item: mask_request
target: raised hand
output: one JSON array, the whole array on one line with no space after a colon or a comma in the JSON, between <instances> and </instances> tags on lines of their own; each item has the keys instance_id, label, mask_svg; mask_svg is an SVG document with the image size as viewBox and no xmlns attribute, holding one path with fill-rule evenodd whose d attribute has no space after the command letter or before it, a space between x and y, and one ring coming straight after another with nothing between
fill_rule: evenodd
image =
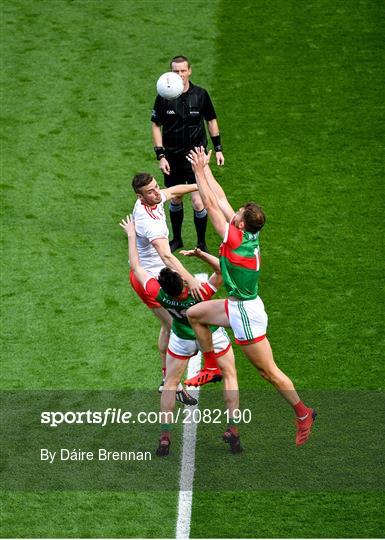
<instances>
[{"instance_id":1,"label":"raised hand","mask_svg":"<svg viewBox=\"0 0 385 540\"><path fill-rule=\"evenodd\" d=\"M127 215L125 219L123 218L121 222L119 223L120 227L124 230L129 238L135 237L136 236L135 227L135 223L133 219L132 215Z\"/></svg>"},{"instance_id":2,"label":"raised hand","mask_svg":"<svg viewBox=\"0 0 385 540\"><path fill-rule=\"evenodd\" d=\"M201 147L195 147L194 150L191 150L186 158L191 164L193 171L195 172L199 170L203 170L205 166L209 163L211 156L212 151L210 150L208 154L206 155L204 147L200 146Z\"/></svg>"}]
</instances>

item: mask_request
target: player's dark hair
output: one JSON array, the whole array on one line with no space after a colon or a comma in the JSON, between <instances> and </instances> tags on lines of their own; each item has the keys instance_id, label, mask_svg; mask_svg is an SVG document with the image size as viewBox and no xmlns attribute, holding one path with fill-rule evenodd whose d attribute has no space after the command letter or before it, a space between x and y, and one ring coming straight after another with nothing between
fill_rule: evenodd
<instances>
[{"instance_id":1,"label":"player's dark hair","mask_svg":"<svg viewBox=\"0 0 385 540\"><path fill-rule=\"evenodd\" d=\"M249 202L244 205L244 210L242 218L245 224L245 230L254 234L255 233L261 230L265 223L265 215L261 207L256 204L252 202Z\"/></svg>"},{"instance_id":2,"label":"player's dark hair","mask_svg":"<svg viewBox=\"0 0 385 540\"><path fill-rule=\"evenodd\" d=\"M170 69L172 69L172 63L176 63L187 62L188 66L189 69L190 67L190 63L187 57L186 57L182 55L177 55L179 56L174 56L170 61Z\"/></svg>"},{"instance_id":3,"label":"player's dark hair","mask_svg":"<svg viewBox=\"0 0 385 540\"><path fill-rule=\"evenodd\" d=\"M177 297L182 293L184 285L182 277L176 272L165 266L160 272L158 277L158 281L162 289L169 295L173 297Z\"/></svg>"},{"instance_id":4,"label":"player's dark hair","mask_svg":"<svg viewBox=\"0 0 385 540\"><path fill-rule=\"evenodd\" d=\"M154 177L151 174L147 173L139 173L134 176L134 177L132 181L132 186L135 192L136 193L140 193L141 188L150 184Z\"/></svg>"}]
</instances>

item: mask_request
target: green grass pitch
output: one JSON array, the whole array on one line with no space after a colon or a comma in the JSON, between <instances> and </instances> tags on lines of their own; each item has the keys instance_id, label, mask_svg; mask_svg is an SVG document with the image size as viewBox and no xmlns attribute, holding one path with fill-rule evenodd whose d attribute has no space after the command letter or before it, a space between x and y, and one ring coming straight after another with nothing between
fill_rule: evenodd
<instances>
[{"instance_id":1,"label":"green grass pitch","mask_svg":"<svg viewBox=\"0 0 385 540\"><path fill-rule=\"evenodd\" d=\"M152 0L3 0L0 5L2 102L1 107L2 145L1 187L2 233L2 389L154 389L160 381L156 342L157 325L127 285L126 241L117 224L135 202L129 183L135 171L146 170L160 178L153 155L149 120L156 80L177 53L189 55L193 65L192 81L209 89L218 113L226 161L224 169L214 171L236 208L248 199L259 201L265 208L268 222L262 236L263 276L260 290L269 314L269 335L278 363L304 391L383 390L384 312L381 300L384 253L383 233L384 13L381 0L269 0L225 0L158 3ZM381 491L239 491L235 482L224 491L194 491L191 537L378 537L384 535L384 497ZM175 532L177 492L2 492L2 497L2 537L172 537ZM241 391L267 388L236 349ZM185 244L194 245L191 212L186 200ZM207 239L212 252L218 247L219 239L210 226ZM224 475L230 461L216 457ZM191 270L202 270L196 262L188 260ZM305 460L309 451L299 454Z\"/></svg>"}]
</instances>

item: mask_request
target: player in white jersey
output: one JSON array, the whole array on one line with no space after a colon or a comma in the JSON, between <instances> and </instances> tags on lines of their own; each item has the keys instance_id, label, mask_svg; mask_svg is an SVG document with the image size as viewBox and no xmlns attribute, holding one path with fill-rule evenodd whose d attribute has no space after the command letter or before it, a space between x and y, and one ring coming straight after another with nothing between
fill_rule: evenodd
<instances>
[{"instance_id":1,"label":"player in white jersey","mask_svg":"<svg viewBox=\"0 0 385 540\"><path fill-rule=\"evenodd\" d=\"M181 263L171 252L168 239L168 229L164 209L164 203L174 197L179 197L197 190L196 184L174 186L166 189L160 189L154 177L147 173L139 173L133 179L132 186L138 198L134 207L133 214L137 237L137 246L141 266L149 272L153 277L157 278L161 269L166 266L179 273L186 282L195 299L202 299L203 288L201 283L188 272ZM162 363L163 378L164 379L166 355L172 320L170 315L159 303L149 296L135 277L134 273L130 271L130 281L135 291L142 300L159 320L161 324L158 345ZM186 404L195 404L196 400L187 394L180 384L177 393L177 399Z\"/></svg>"},{"instance_id":2,"label":"player in white jersey","mask_svg":"<svg viewBox=\"0 0 385 540\"><path fill-rule=\"evenodd\" d=\"M139 199L137 200L133 210L133 216L137 237L137 248L142 267L153 276L156 277L165 265L158 252L152 244L153 241L160 238L168 238L169 233L166 221L164 209L164 203L167 199L166 194L161 191L161 202L153 207L149 206Z\"/></svg>"}]
</instances>

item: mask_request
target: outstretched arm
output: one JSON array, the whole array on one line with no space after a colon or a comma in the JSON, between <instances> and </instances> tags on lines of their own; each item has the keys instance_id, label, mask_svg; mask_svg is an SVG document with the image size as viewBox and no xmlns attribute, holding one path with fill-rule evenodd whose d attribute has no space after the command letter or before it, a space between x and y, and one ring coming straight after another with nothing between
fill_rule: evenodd
<instances>
[{"instance_id":1,"label":"outstretched arm","mask_svg":"<svg viewBox=\"0 0 385 540\"><path fill-rule=\"evenodd\" d=\"M220 265L219 263L219 259L216 257L210 254L205 252L198 248L194 248L196 249L188 250L181 250L180 253L181 254L188 257L192 257L194 256L208 263L213 269L216 273L221 273Z\"/></svg>"},{"instance_id":2,"label":"outstretched arm","mask_svg":"<svg viewBox=\"0 0 385 540\"><path fill-rule=\"evenodd\" d=\"M140 263L136 243L136 238L135 225L132 216L126 216L126 219L123 219L120 223L120 225L127 235L128 241L128 253L130 266L136 277L143 287L150 276L150 274L140 266Z\"/></svg>"},{"instance_id":3,"label":"outstretched arm","mask_svg":"<svg viewBox=\"0 0 385 540\"><path fill-rule=\"evenodd\" d=\"M191 150L187 158L190 162L195 175L199 191L203 204L207 210L211 221L218 234L223 238L225 234L227 226L227 221L218 203L216 196L212 190L211 190L205 175L205 169L207 161L207 157L205 154L203 147L196 147L195 150Z\"/></svg>"},{"instance_id":4,"label":"outstretched arm","mask_svg":"<svg viewBox=\"0 0 385 540\"><path fill-rule=\"evenodd\" d=\"M165 265L170 268L176 272L186 281L191 292L196 300L203 300L202 291L203 293L203 288L201 282L195 278L186 270L182 264L171 252L168 240L165 238L156 238L151 243L158 253Z\"/></svg>"},{"instance_id":5,"label":"outstretched arm","mask_svg":"<svg viewBox=\"0 0 385 540\"><path fill-rule=\"evenodd\" d=\"M204 170L204 171L207 182L210 188L216 197L219 206L228 221L231 220L235 213L227 198L227 197L223 189L214 177L208 162Z\"/></svg>"},{"instance_id":6,"label":"outstretched arm","mask_svg":"<svg viewBox=\"0 0 385 540\"><path fill-rule=\"evenodd\" d=\"M200 248L196 248L191 250L181 250L180 253L185 256L190 257L194 256L206 262L213 268L214 272L211 276L208 281L217 290L221 285L223 281L221 271L219 260L218 258L199 249Z\"/></svg>"},{"instance_id":7,"label":"outstretched arm","mask_svg":"<svg viewBox=\"0 0 385 540\"><path fill-rule=\"evenodd\" d=\"M186 184L178 185L168 188L161 190L166 196L166 200L170 200L171 198L180 197L186 194L194 192L198 190L198 188L196 184L190 184L186 185Z\"/></svg>"}]
</instances>

